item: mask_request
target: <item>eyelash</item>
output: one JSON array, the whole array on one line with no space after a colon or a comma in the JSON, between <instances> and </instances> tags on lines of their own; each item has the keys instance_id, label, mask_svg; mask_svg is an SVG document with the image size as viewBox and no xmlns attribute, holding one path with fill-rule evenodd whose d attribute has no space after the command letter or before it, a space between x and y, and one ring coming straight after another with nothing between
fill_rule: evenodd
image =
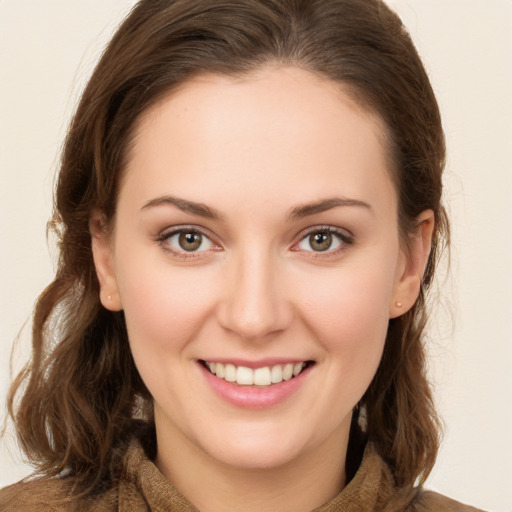
<instances>
[{"instance_id":1,"label":"eyelash","mask_svg":"<svg viewBox=\"0 0 512 512\"><path fill-rule=\"evenodd\" d=\"M331 226L315 226L304 231L299 234L299 241L292 246L291 250L296 251L300 251L298 245L305 241L314 234L328 234L338 239L339 246L334 249L328 249L324 251L317 251L311 250L303 252L309 253L307 257L318 258L327 258L337 256L346 250L355 243L355 239L353 235L345 230Z\"/></svg>"},{"instance_id":2,"label":"eyelash","mask_svg":"<svg viewBox=\"0 0 512 512\"><path fill-rule=\"evenodd\" d=\"M166 251L172 253L174 257L184 260L188 260L205 257L205 254L211 250L216 251L222 250L219 245L213 240L213 236L208 233L204 229L193 226L177 226L160 234L156 240L162 247ZM354 244L355 240L353 235L341 229L330 226L314 226L298 234L299 240L292 245L291 250L298 252L302 250L298 246L314 234L325 234L332 235L339 241L339 246L334 249L326 249L325 251L305 250L301 252L308 253L308 257L319 258L326 258L338 255ZM197 234L203 237L201 244L202 245L206 239L214 248L200 251L192 251L178 250L174 249L170 246L169 241L173 236L184 234L185 233Z\"/></svg>"},{"instance_id":3,"label":"eyelash","mask_svg":"<svg viewBox=\"0 0 512 512\"><path fill-rule=\"evenodd\" d=\"M213 247L221 247L213 241L213 236L204 230L204 228L200 228L193 226L178 226L163 232L156 240L162 247L166 251L170 252L173 256L183 260L189 260L204 257L206 252L212 250L217 251L220 249L210 249L197 252L193 251L188 252L184 250L177 250L172 248L169 243L169 240L174 236L186 233L202 235L203 239L200 245L202 245L206 239Z\"/></svg>"}]
</instances>

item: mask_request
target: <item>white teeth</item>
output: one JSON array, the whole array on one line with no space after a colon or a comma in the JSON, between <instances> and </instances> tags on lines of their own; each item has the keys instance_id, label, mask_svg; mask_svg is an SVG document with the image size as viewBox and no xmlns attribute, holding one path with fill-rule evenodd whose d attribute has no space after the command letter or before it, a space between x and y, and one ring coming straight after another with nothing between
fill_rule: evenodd
<instances>
[{"instance_id":1,"label":"white teeth","mask_svg":"<svg viewBox=\"0 0 512 512\"><path fill-rule=\"evenodd\" d=\"M292 364L286 364L283 369L283 380L289 380L291 379L293 375L293 371L294 365Z\"/></svg>"},{"instance_id":2,"label":"white teeth","mask_svg":"<svg viewBox=\"0 0 512 512\"><path fill-rule=\"evenodd\" d=\"M245 367L241 366L236 369L236 380L237 384L242 385L254 385L254 372L252 369Z\"/></svg>"},{"instance_id":3,"label":"white teeth","mask_svg":"<svg viewBox=\"0 0 512 512\"><path fill-rule=\"evenodd\" d=\"M293 376L297 376L302 370L304 365L303 363L298 363L294 365L293 370Z\"/></svg>"},{"instance_id":4,"label":"white teeth","mask_svg":"<svg viewBox=\"0 0 512 512\"><path fill-rule=\"evenodd\" d=\"M297 376L301 373L305 366L304 362L294 364L290 363L283 365L275 365L271 367L261 367L254 370L250 368L242 366L237 367L232 364L217 363L206 361L204 362L211 373L228 382L235 382L239 385L244 386L268 386L289 380L293 377Z\"/></svg>"},{"instance_id":5,"label":"white teeth","mask_svg":"<svg viewBox=\"0 0 512 512\"><path fill-rule=\"evenodd\" d=\"M254 371L254 384L256 385L265 386L269 386L271 383L271 371L269 367L262 367L264 368L259 368L255 370Z\"/></svg>"},{"instance_id":6,"label":"white teeth","mask_svg":"<svg viewBox=\"0 0 512 512\"><path fill-rule=\"evenodd\" d=\"M277 365L272 367L271 372L271 382L274 383L278 383L282 381L283 380L282 375L282 367L279 365Z\"/></svg>"},{"instance_id":7,"label":"white teeth","mask_svg":"<svg viewBox=\"0 0 512 512\"><path fill-rule=\"evenodd\" d=\"M229 382L235 382L237 378L237 373L236 368L235 366L231 364L227 364L226 366L225 364L225 374L224 379ZM217 368L219 365L223 366L219 363L217 363Z\"/></svg>"}]
</instances>

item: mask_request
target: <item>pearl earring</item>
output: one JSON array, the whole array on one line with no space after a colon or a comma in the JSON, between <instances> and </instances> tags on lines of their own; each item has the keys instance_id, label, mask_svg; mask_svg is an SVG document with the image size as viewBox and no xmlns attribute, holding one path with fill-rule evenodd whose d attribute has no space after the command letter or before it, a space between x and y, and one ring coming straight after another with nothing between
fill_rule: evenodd
<instances>
[{"instance_id":1,"label":"pearl earring","mask_svg":"<svg viewBox=\"0 0 512 512\"><path fill-rule=\"evenodd\" d=\"M402 307L403 304L401 302L397 302L395 303L396 307L400 307L398 308Z\"/></svg>"}]
</instances>

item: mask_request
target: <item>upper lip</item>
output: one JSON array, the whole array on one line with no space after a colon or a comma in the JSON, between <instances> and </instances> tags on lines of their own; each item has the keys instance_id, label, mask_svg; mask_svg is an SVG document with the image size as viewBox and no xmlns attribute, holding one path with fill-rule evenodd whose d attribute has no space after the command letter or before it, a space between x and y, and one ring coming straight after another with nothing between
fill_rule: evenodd
<instances>
[{"instance_id":1,"label":"upper lip","mask_svg":"<svg viewBox=\"0 0 512 512\"><path fill-rule=\"evenodd\" d=\"M305 363L313 360L305 358L304 359L298 358L273 358L261 359L256 361L236 358L231 359L229 358L204 358L199 361L226 364L232 364L237 367L241 366L253 369L278 365L294 364L303 362Z\"/></svg>"}]
</instances>

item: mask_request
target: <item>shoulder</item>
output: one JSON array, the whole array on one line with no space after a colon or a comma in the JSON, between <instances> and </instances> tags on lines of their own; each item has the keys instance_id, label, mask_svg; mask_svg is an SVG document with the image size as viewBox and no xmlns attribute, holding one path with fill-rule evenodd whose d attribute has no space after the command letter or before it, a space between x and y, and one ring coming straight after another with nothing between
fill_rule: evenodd
<instances>
[{"instance_id":1,"label":"shoulder","mask_svg":"<svg viewBox=\"0 0 512 512\"><path fill-rule=\"evenodd\" d=\"M433 512L437 511L450 512L484 512L481 510L459 502L445 496L432 491L422 490L417 495L416 500L415 498L410 509L410 512Z\"/></svg>"},{"instance_id":2,"label":"shoulder","mask_svg":"<svg viewBox=\"0 0 512 512\"><path fill-rule=\"evenodd\" d=\"M4 488L0 490L0 512L79 512L92 509L96 512L114 512L117 508L117 499L108 492L96 498L77 499L73 497L71 479L49 478L40 478L29 481L22 481Z\"/></svg>"},{"instance_id":3,"label":"shoulder","mask_svg":"<svg viewBox=\"0 0 512 512\"><path fill-rule=\"evenodd\" d=\"M62 480L56 479L48 479L40 478L40 479L28 481L22 481L4 488L0 490L0 511L5 512L22 512L36 510L39 512L64 512L70 510L68 501L68 506L66 506L67 486Z\"/></svg>"}]
</instances>

